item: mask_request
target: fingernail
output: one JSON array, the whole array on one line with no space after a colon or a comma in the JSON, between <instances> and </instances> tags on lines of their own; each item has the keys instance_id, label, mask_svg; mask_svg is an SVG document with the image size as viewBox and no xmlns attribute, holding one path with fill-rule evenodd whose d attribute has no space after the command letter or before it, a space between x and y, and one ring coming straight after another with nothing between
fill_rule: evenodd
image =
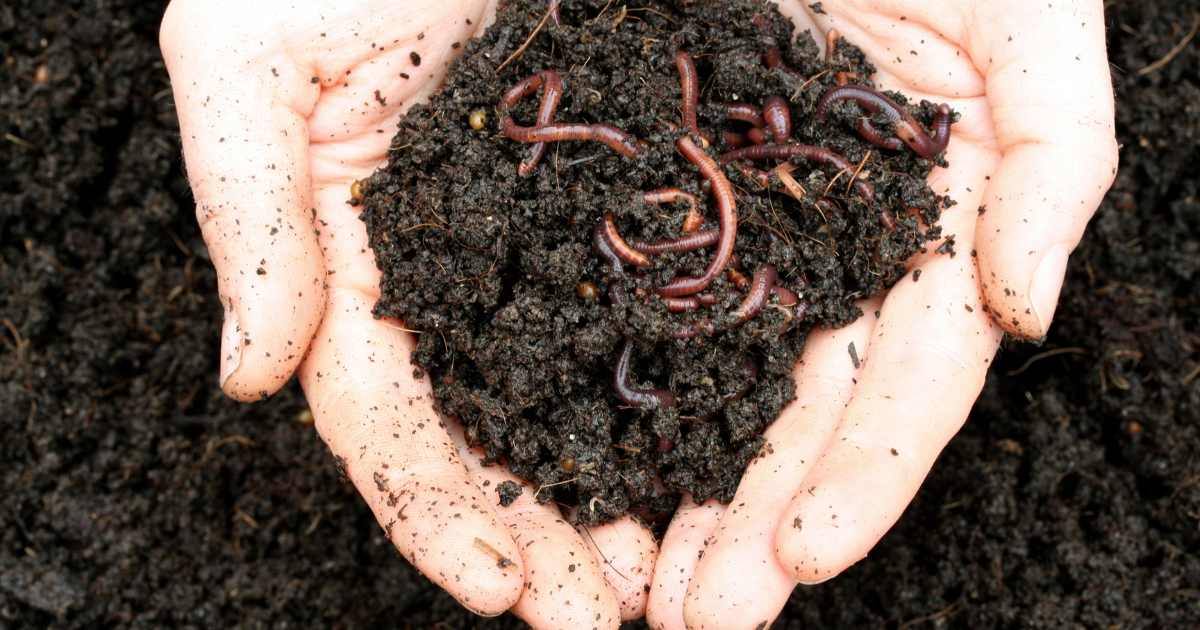
<instances>
[{"instance_id":1,"label":"fingernail","mask_svg":"<svg viewBox=\"0 0 1200 630\"><path fill-rule=\"evenodd\" d=\"M1050 250L1043 258L1034 273L1031 282L1030 293L1034 314L1038 321L1042 337L1046 334L1053 318L1064 279L1071 248L1066 245L1058 245Z\"/></svg>"},{"instance_id":2,"label":"fingernail","mask_svg":"<svg viewBox=\"0 0 1200 630\"><path fill-rule=\"evenodd\" d=\"M222 332L221 355L219 378L220 385L223 389L226 382L239 366L242 350L241 332L236 310L232 307L232 303L228 303L225 314Z\"/></svg>"},{"instance_id":3,"label":"fingernail","mask_svg":"<svg viewBox=\"0 0 1200 630\"><path fill-rule=\"evenodd\" d=\"M466 609L470 612L476 615L489 618L498 616L504 613L503 611L496 613L488 614L474 609L464 603L460 601L459 603Z\"/></svg>"}]
</instances>

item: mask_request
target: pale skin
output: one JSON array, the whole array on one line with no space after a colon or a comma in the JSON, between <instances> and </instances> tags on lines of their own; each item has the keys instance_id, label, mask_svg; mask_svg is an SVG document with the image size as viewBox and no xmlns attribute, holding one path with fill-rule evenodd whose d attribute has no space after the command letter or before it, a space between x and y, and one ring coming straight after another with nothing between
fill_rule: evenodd
<instances>
[{"instance_id":1,"label":"pale skin","mask_svg":"<svg viewBox=\"0 0 1200 630\"><path fill-rule=\"evenodd\" d=\"M1117 158L1101 2L825 1L820 15L801 3L783 3L780 10L819 40L833 27L862 49L879 70L875 83L917 99L948 103L961 115L946 153L950 168L933 171L930 186L958 201L941 219L945 233L955 235L957 257L927 253L909 262L921 279L904 278L888 294L862 304L866 316L845 329L814 332L797 370L797 399L765 433L772 450L753 462L731 505L683 503L661 544L634 518L585 530L553 506L538 505L529 486L510 507L500 506L494 486L514 477L499 467L482 467L478 453L464 445L457 421L434 412L427 377L415 380L409 358L415 340L399 321L372 318L379 277L357 209L346 204L350 184L381 165L400 114L436 90L460 44L489 24L496 7L480 0L381 3L317 1L292 4L175 1L163 19L161 42L179 113L187 169L226 313L219 378L228 396L257 401L298 373L321 434L404 557L471 610L490 615L510 609L536 628L606 627L644 615L654 628L752 628L774 619L796 585L826 581L861 559L899 518L940 452L965 420L1004 332L1042 338L1051 322L1067 259L1115 174ZM855 369L846 350L852 340L862 365Z\"/></svg>"}]
</instances>

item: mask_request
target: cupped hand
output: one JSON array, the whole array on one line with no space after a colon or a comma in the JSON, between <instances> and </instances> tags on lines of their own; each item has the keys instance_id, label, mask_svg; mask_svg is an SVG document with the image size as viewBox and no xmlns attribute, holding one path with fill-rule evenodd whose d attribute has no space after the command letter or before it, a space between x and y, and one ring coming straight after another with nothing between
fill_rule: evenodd
<instances>
[{"instance_id":1,"label":"cupped hand","mask_svg":"<svg viewBox=\"0 0 1200 630\"><path fill-rule=\"evenodd\" d=\"M430 384L409 362L415 339L399 321L372 318L380 278L357 209L347 204L351 185L383 164L400 114L438 88L454 55L495 13L486 0L444 0L383 2L324 0L295 3L175 0L164 15L160 39L177 106L188 176L195 196L197 216L216 271L224 318L219 381L228 396L245 401L266 398L297 372L322 437L404 557L471 610L490 615L511 609L537 628L618 626L620 620L642 616L656 549L652 534L630 518L579 532L552 506L538 505L530 487L511 506L500 506L495 486L514 477L500 468L480 466L480 454L467 448L454 419L440 417L433 407Z\"/></svg>"},{"instance_id":2,"label":"cupped hand","mask_svg":"<svg viewBox=\"0 0 1200 630\"><path fill-rule=\"evenodd\" d=\"M883 297L861 304L865 316L845 329L814 332L796 370L797 398L765 433L769 447L749 467L730 506L686 504L675 516L659 553L647 616L652 628L760 629L776 617L796 585L827 581L864 557L901 515L945 445L966 420L1004 331L1029 340L1044 337L1054 313L1069 254L1112 181L1117 167L1113 101L1105 48L1102 2L1002 2L959 0L937 3L896 0L825 0L818 15L806 3L786 2L779 9L821 42L830 27L861 48L879 72L872 78L881 89L898 90L913 99L948 103L963 116L954 126L946 157L950 167L932 172L929 185L959 202L941 215L945 234L955 236L955 256L929 252L910 261L910 272ZM847 349L852 342L861 365L855 365Z\"/></svg>"}]
</instances>

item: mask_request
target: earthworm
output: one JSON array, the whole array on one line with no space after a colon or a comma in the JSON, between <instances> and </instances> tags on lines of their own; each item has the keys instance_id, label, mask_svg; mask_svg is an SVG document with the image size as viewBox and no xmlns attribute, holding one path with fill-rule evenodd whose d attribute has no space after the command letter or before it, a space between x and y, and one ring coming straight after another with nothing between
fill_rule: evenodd
<instances>
[{"instance_id":1,"label":"earthworm","mask_svg":"<svg viewBox=\"0 0 1200 630\"><path fill-rule=\"evenodd\" d=\"M684 199L691 207L682 227L683 232L692 232L701 226L704 221L704 217L699 210L699 204L696 196L677 188L664 188L644 193L643 198L646 203L657 204L669 203Z\"/></svg>"},{"instance_id":2,"label":"earthworm","mask_svg":"<svg viewBox=\"0 0 1200 630\"><path fill-rule=\"evenodd\" d=\"M519 83L504 94L501 99L501 109L505 112L513 107L519 100L543 87L544 91L536 121L538 126L552 123L553 116L561 99L563 89L559 75L551 70L544 70ZM530 173L544 154L547 142L537 142L531 146L530 157L519 164L518 173L523 176ZM552 16L557 14L559 0L550 0L552 8Z\"/></svg>"},{"instance_id":3,"label":"earthworm","mask_svg":"<svg viewBox=\"0 0 1200 630\"><path fill-rule=\"evenodd\" d=\"M735 318L731 323L718 328L709 321L703 321L683 326L670 334L671 338L689 338L704 334L710 335L719 330L728 330L742 325L757 315L767 303L772 288L777 278L777 271L773 265L766 264L754 276L750 288L736 310L731 313Z\"/></svg>"},{"instance_id":4,"label":"earthworm","mask_svg":"<svg viewBox=\"0 0 1200 630\"><path fill-rule=\"evenodd\" d=\"M792 156L799 155L810 161L828 165L844 170L854 169L854 165L842 157L824 148L807 145L771 145L741 148L724 154L718 159L724 165L739 159L762 160L773 159L786 160ZM854 185L870 207L875 207L875 190L869 183L859 178L855 178ZM889 231L895 231L895 224L887 208L878 207L879 219Z\"/></svg>"},{"instance_id":5,"label":"earthworm","mask_svg":"<svg viewBox=\"0 0 1200 630\"><path fill-rule=\"evenodd\" d=\"M934 124L935 139L931 138L909 112L885 95L864 86L854 85L842 85L830 89L819 102L816 109L816 115L823 119L828 106L833 102L841 100L852 100L873 113L882 113L894 123L899 138L921 156L931 160L946 148L949 139L953 113L949 106L943 103L938 106Z\"/></svg>"},{"instance_id":6,"label":"earthworm","mask_svg":"<svg viewBox=\"0 0 1200 630\"><path fill-rule=\"evenodd\" d=\"M561 4L561 0L549 0L549 7L548 11L549 15L549 21L553 27L559 27L563 26L560 10Z\"/></svg>"},{"instance_id":7,"label":"earthworm","mask_svg":"<svg viewBox=\"0 0 1200 630\"><path fill-rule=\"evenodd\" d=\"M699 128L697 122L697 103L699 87L698 73L691 57L685 51L677 51L674 56L675 63L681 79L683 105L682 110L682 125L688 133L699 133Z\"/></svg>"},{"instance_id":8,"label":"earthworm","mask_svg":"<svg viewBox=\"0 0 1200 630\"><path fill-rule=\"evenodd\" d=\"M726 403L740 400L745 397L753 386L759 374L759 368L755 362L747 358L744 363L748 370L750 375L750 381L745 388L736 392L728 392L721 395L722 401ZM689 425L689 429L693 431L698 430L702 424L707 422L717 415L715 412L705 412L702 410L698 410L698 417Z\"/></svg>"},{"instance_id":9,"label":"earthworm","mask_svg":"<svg viewBox=\"0 0 1200 630\"><path fill-rule=\"evenodd\" d=\"M617 395L622 401L631 406L640 407L649 405L661 408L674 408L677 404L676 398L667 390L650 390L633 388L630 382L630 367L635 343L631 335L625 335L623 346L616 363L614 373L614 388Z\"/></svg>"},{"instance_id":10,"label":"earthworm","mask_svg":"<svg viewBox=\"0 0 1200 630\"><path fill-rule=\"evenodd\" d=\"M740 148L748 145L749 141L746 134L742 134L728 131L722 130L722 135L727 145L732 148Z\"/></svg>"},{"instance_id":11,"label":"earthworm","mask_svg":"<svg viewBox=\"0 0 1200 630\"><path fill-rule=\"evenodd\" d=\"M831 29L827 32L826 41L825 62L828 64L833 57L836 47L836 41L840 36L839 32L835 29Z\"/></svg>"},{"instance_id":12,"label":"earthworm","mask_svg":"<svg viewBox=\"0 0 1200 630\"><path fill-rule=\"evenodd\" d=\"M767 143L766 133L763 128L753 127L746 134L747 137L753 145L763 145Z\"/></svg>"},{"instance_id":13,"label":"earthworm","mask_svg":"<svg viewBox=\"0 0 1200 630\"><path fill-rule=\"evenodd\" d=\"M732 253L736 238L737 224L736 200L731 184L718 164L687 135L682 135L676 142L677 147L687 160L698 167L704 177L710 180L712 191L717 203L720 237L714 257L702 275L694 277L688 276L678 277L669 283L654 290L661 296L678 296L694 294L706 289L725 268Z\"/></svg>"},{"instance_id":14,"label":"earthworm","mask_svg":"<svg viewBox=\"0 0 1200 630\"><path fill-rule=\"evenodd\" d=\"M539 142L554 142L566 140L594 140L604 143L618 153L626 157L635 157L639 148L639 144L633 135L615 127L601 124L566 123L554 123L529 127L518 126L507 114L501 120L501 127L506 136L515 141L532 143Z\"/></svg>"},{"instance_id":15,"label":"earthworm","mask_svg":"<svg viewBox=\"0 0 1200 630\"><path fill-rule=\"evenodd\" d=\"M767 124L762 111L759 107L749 103L741 102L731 102L726 104L728 111L727 118L733 120L739 120L748 122L755 127L760 128L764 128Z\"/></svg>"},{"instance_id":16,"label":"earthworm","mask_svg":"<svg viewBox=\"0 0 1200 630\"><path fill-rule=\"evenodd\" d=\"M800 298L793 292L787 288L776 285L772 287L772 291L778 298L781 306L795 306L801 302Z\"/></svg>"},{"instance_id":17,"label":"earthworm","mask_svg":"<svg viewBox=\"0 0 1200 630\"><path fill-rule=\"evenodd\" d=\"M726 270L727 279L736 287L741 290L745 291L752 282L744 275L742 270L732 266Z\"/></svg>"},{"instance_id":18,"label":"earthworm","mask_svg":"<svg viewBox=\"0 0 1200 630\"><path fill-rule=\"evenodd\" d=\"M730 329L742 325L757 315L767 303L772 289L778 277L776 269L772 264L764 264L755 274L751 283L751 287L733 314L736 320L723 328Z\"/></svg>"},{"instance_id":19,"label":"earthworm","mask_svg":"<svg viewBox=\"0 0 1200 630\"><path fill-rule=\"evenodd\" d=\"M692 251L717 244L720 240L720 230L716 229L704 230L706 231L692 233L679 239L656 241L652 243L647 243L638 239L633 239L632 248L636 251L649 256L660 255L666 253L680 253Z\"/></svg>"},{"instance_id":20,"label":"earthworm","mask_svg":"<svg viewBox=\"0 0 1200 630\"><path fill-rule=\"evenodd\" d=\"M640 267L647 267L651 265L649 258L626 243L617 230L613 216L611 212L605 214L600 221L603 234L614 254L618 259L628 264Z\"/></svg>"},{"instance_id":21,"label":"earthworm","mask_svg":"<svg viewBox=\"0 0 1200 630\"><path fill-rule=\"evenodd\" d=\"M877 147L895 150L901 149L905 146L903 142L900 138L894 136L886 137L876 128L869 118L862 117L859 122L856 128L860 135L869 142Z\"/></svg>"},{"instance_id":22,"label":"earthworm","mask_svg":"<svg viewBox=\"0 0 1200 630\"><path fill-rule=\"evenodd\" d=\"M715 304L722 301L713 294L705 293L691 296L681 297L661 297L666 305L668 312L681 312ZM640 288L635 290L635 295L640 296L646 296L650 294L646 291ZM737 297L741 293L731 292L729 297Z\"/></svg>"},{"instance_id":23,"label":"earthworm","mask_svg":"<svg viewBox=\"0 0 1200 630\"><path fill-rule=\"evenodd\" d=\"M782 72L791 76L800 83L804 83L807 79L802 73L798 72L786 65L782 57L781 52L777 46L773 46L768 49L764 55L764 63L769 68L778 69Z\"/></svg>"},{"instance_id":24,"label":"earthworm","mask_svg":"<svg viewBox=\"0 0 1200 630\"><path fill-rule=\"evenodd\" d=\"M611 270L617 273L623 273L623 265L605 231L604 220L598 220L593 232L593 246L597 253L608 265ZM608 291L611 302L615 305L622 303L627 295L626 289L619 280L615 280L609 284Z\"/></svg>"},{"instance_id":25,"label":"earthworm","mask_svg":"<svg viewBox=\"0 0 1200 630\"><path fill-rule=\"evenodd\" d=\"M768 188L770 184L770 173L753 167L738 163L735 163L734 166L740 169L742 172L755 181L764 188Z\"/></svg>"},{"instance_id":26,"label":"earthworm","mask_svg":"<svg viewBox=\"0 0 1200 630\"><path fill-rule=\"evenodd\" d=\"M770 95L763 100L762 115L773 132L775 144L786 144L790 136L791 128L790 111L786 100L778 95Z\"/></svg>"}]
</instances>

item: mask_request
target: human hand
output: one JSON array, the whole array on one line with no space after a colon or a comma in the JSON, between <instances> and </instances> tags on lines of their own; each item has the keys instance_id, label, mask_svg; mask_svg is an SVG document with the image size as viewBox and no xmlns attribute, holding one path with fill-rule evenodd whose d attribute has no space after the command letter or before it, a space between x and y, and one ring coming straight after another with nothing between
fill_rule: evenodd
<instances>
[{"instance_id":1,"label":"human hand","mask_svg":"<svg viewBox=\"0 0 1200 630\"><path fill-rule=\"evenodd\" d=\"M220 379L224 392L240 401L258 400L276 391L297 371L320 434L400 552L428 577L472 610L489 616L510 609L535 627L616 627L620 620L642 616L656 548L652 535L632 517L578 533L553 506L537 505L529 488L509 507L499 506L495 486L514 477L499 467L482 468L479 453L467 448L455 420L437 415L427 377L417 378L409 359L415 341L397 320L375 320L370 312L379 295L379 275L357 209L347 204L351 184L383 164L401 112L437 90L456 51L495 14L486 0L375 2L316 1L300 4L175 0L164 15L160 39L177 106L188 175L225 310Z\"/></svg>"},{"instance_id":2,"label":"human hand","mask_svg":"<svg viewBox=\"0 0 1200 630\"><path fill-rule=\"evenodd\" d=\"M1053 316L1068 256L1112 181L1117 165L1113 101L1107 65L1102 2L1003 3L963 0L935 4L903 1L825 0L822 15L795 1L779 9L819 40L832 27L861 48L880 71L872 78L880 88L899 90L911 99L947 102L963 117L954 127L946 156L950 166L930 174L931 188L959 202L941 215L945 234L956 236L956 257L927 252L909 262L911 273L882 297L863 303L864 318L844 329L814 332L796 370L797 398L765 433L768 449L750 465L730 506L685 504L676 515L660 549L647 616L652 628L761 628L777 616L795 585L824 582L863 558L903 513L944 446L966 420L1004 331L1029 339L1043 338ZM853 341L862 367L854 366L846 348Z\"/></svg>"}]
</instances>

